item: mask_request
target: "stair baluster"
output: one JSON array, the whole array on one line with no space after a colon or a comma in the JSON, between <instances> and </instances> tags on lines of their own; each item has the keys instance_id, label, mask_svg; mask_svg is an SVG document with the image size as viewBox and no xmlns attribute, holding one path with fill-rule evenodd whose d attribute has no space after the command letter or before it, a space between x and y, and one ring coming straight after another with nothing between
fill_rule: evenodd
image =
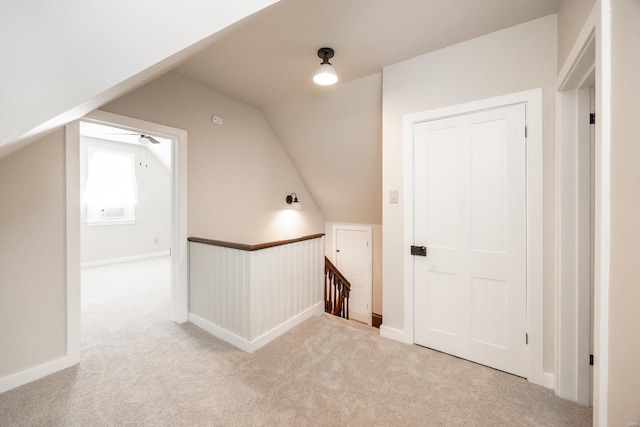
<instances>
[{"instance_id":1,"label":"stair baluster","mask_svg":"<svg viewBox=\"0 0 640 427\"><path fill-rule=\"evenodd\" d=\"M344 277L330 260L325 256L325 287L324 291L325 303L325 312L347 319L349 319L349 305L348 303L351 285L349 281Z\"/></svg>"}]
</instances>

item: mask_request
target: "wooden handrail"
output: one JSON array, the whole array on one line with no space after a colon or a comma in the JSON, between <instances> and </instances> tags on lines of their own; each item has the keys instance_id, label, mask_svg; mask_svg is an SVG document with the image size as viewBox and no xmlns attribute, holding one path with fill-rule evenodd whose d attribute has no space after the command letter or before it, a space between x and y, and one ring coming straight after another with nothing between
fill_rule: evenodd
<instances>
[{"instance_id":1,"label":"wooden handrail","mask_svg":"<svg viewBox=\"0 0 640 427\"><path fill-rule=\"evenodd\" d=\"M265 249L279 246L323 237L325 233L320 233L318 234L308 235L297 238L285 240L275 241L251 245L239 243L215 240L196 237L189 237L187 241L205 244L247 251L253 251Z\"/></svg>"},{"instance_id":2,"label":"wooden handrail","mask_svg":"<svg viewBox=\"0 0 640 427\"><path fill-rule=\"evenodd\" d=\"M328 257L325 256L325 270L328 270L327 269L331 271L338 277L340 281L342 281L349 290L350 292L351 285L349 281L344 277L338 269L331 261Z\"/></svg>"},{"instance_id":3,"label":"wooden handrail","mask_svg":"<svg viewBox=\"0 0 640 427\"><path fill-rule=\"evenodd\" d=\"M349 298L351 287L350 283L327 257L325 257L325 285L324 290L325 312L330 313L349 320Z\"/></svg>"}]
</instances>

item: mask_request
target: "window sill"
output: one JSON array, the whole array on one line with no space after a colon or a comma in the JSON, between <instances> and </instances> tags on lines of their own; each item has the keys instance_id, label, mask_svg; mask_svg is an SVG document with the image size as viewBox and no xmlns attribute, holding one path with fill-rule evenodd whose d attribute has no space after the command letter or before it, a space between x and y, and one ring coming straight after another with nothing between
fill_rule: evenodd
<instances>
[{"instance_id":1,"label":"window sill","mask_svg":"<svg viewBox=\"0 0 640 427\"><path fill-rule=\"evenodd\" d=\"M86 221L87 226L100 226L123 225L131 225L136 223L135 219L115 219L111 220Z\"/></svg>"}]
</instances>

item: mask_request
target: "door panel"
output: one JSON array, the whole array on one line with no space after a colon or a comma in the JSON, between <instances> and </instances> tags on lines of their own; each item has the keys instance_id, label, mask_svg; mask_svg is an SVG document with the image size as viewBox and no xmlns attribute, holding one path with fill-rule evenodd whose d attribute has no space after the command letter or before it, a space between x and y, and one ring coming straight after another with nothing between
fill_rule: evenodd
<instances>
[{"instance_id":1,"label":"door panel","mask_svg":"<svg viewBox=\"0 0 640 427\"><path fill-rule=\"evenodd\" d=\"M507 345L507 293L506 282L494 280L471 277L471 339L476 342L494 346L499 348L506 349Z\"/></svg>"},{"instance_id":2,"label":"door panel","mask_svg":"<svg viewBox=\"0 0 640 427\"><path fill-rule=\"evenodd\" d=\"M428 257L415 257L415 343L442 351L518 375L524 375L527 367L525 339L526 326L526 215L524 105L520 104L417 124L414 128L414 174L415 244L427 246Z\"/></svg>"},{"instance_id":3,"label":"door panel","mask_svg":"<svg viewBox=\"0 0 640 427\"><path fill-rule=\"evenodd\" d=\"M457 192L456 185L456 145L450 142L455 141L456 133L456 127L446 127L442 129L434 130L435 135L432 144L422 144L419 148L426 151L421 155L427 158L426 170L439 177L438 181L426 179L426 173L421 178L425 185L425 204L430 205L438 205L439 209L426 211L427 216L425 225L432 247L454 248L456 244L456 226L455 226L457 206L456 196Z\"/></svg>"},{"instance_id":4,"label":"door panel","mask_svg":"<svg viewBox=\"0 0 640 427\"><path fill-rule=\"evenodd\" d=\"M506 213L504 208L506 204L506 134L506 120L477 123L471 124L471 237L472 251L495 251L504 252L506 248Z\"/></svg>"}]
</instances>

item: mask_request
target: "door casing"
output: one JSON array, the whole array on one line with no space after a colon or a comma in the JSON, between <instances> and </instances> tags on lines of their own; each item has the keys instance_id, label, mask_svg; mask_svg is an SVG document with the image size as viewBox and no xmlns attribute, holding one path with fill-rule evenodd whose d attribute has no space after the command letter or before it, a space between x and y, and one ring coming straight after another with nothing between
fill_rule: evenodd
<instances>
[{"instance_id":1,"label":"door casing","mask_svg":"<svg viewBox=\"0 0 640 427\"><path fill-rule=\"evenodd\" d=\"M590 343L592 335L590 305L596 303L597 291L592 300L590 288L578 284L591 280L591 262L590 245L594 245L595 253L593 262L597 262L599 242L598 201L598 178L596 170L591 171L589 147L583 143L589 140L590 87L600 83L596 71L597 41L596 26L598 10L595 5L559 74L556 97L557 130L556 151L556 198L557 235L556 248L557 259L556 314L557 324L555 361L555 391L558 396L586 405L590 403L591 384L589 363ZM591 174L595 175L595 218L590 218ZM594 153L595 169L602 168L600 152L597 148ZM600 122L596 103L596 123ZM595 231L593 241L590 235L591 229Z\"/></svg>"}]
</instances>

